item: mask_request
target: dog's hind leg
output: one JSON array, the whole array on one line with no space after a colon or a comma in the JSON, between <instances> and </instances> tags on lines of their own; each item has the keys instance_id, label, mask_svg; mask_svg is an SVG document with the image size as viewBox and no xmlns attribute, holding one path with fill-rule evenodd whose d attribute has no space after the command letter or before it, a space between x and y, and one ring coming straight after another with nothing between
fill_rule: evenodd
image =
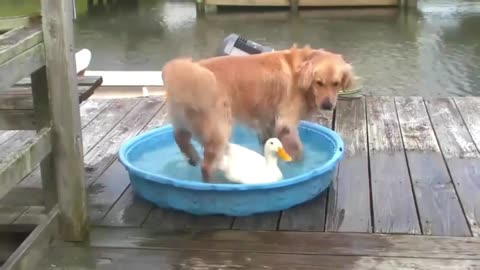
<instances>
[{"instance_id":1,"label":"dog's hind leg","mask_svg":"<svg viewBox=\"0 0 480 270\"><path fill-rule=\"evenodd\" d=\"M181 152L187 157L188 161L188 163L192 166L196 166L198 163L200 158L192 143L191 142L192 135L189 131L182 129L176 129L174 132L174 136L176 143L180 149Z\"/></svg>"},{"instance_id":2,"label":"dog's hind leg","mask_svg":"<svg viewBox=\"0 0 480 270\"><path fill-rule=\"evenodd\" d=\"M217 163L224 153L226 144L215 142L216 143L211 142L204 144L204 154L201 168L202 176L202 177L205 182L209 182L211 177L213 174Z\"/></svg>"}]
</instances>

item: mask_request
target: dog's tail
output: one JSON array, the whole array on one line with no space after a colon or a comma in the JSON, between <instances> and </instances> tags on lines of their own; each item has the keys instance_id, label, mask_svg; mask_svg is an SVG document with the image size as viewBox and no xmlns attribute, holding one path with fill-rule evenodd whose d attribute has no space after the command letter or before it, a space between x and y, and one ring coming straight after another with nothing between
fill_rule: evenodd
<instances>
[{"instance_id":1,"label":"dog's tail","mask_svg":"<svg viewBox=\"0 0 480 270\"><path fill-rule=\"evenodd\" d=\"M195 63L193 63L191 59L182 59L184 58L172 60L165 64L162 71L162 77L167 96L167 101L176 104L185 106L196 111L199 111L212 108L222 94L218 91L215 76L211 71Z\"/></svg>"}]
</instances>

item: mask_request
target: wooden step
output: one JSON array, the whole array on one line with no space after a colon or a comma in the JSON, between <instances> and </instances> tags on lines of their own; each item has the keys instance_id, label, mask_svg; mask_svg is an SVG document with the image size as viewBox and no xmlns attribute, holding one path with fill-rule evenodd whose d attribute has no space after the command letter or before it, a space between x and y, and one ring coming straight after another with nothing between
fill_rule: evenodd
<instances>
[{"instance_id":1,"label":"wooden step","mask_svg":"<svg viewBox=\"0 0 480 270\"><path fill-rule=\"evenodd\" d=\"M32 140L26 141L21 149L5 157L0 160L0 199L7 193L36 167L44 158L47 154L51 152L51 128L49 127L41 130Z\"/></svg>"},{"instance_id":2,"label":"wooden step","mask_svg":"<svg viewBox=\"0 0 480 270\"><path fill-rule=\"evenodd\" d=\"M40 23L30 26L17 28L0 35L0 91L7 89L21 79L27 74L31 73L45 65L45 48L42 42L43 37Z\"/></svg>"},{"instance_id":3,"label":"wooden step","mask_svg":"<svg viewBox=\"0 0 480 270\"><path fill-rule=\"evenodd\" d=\"M278 232L232 231L210 231L166 233L142 228L127 228L95 227L92 232L90 246L75 246L59 244L49 251L49 257L41 265L40 269L50 269L51 264L61 269L69 269L74 266L83 269L137 269L141 270L154 269L170 270L179 269L273 269L277 270L288 269L349 269L382 269L386 270L403 269L429 270L434 269L477 269L480 265L480 239L476 238L435 237L371 234L337 233Z\"/></svg>"},{"instance_id":4,"label":"wooden step","mask_svg":"<svg viewBox=\"0 0 480 270\"><path fill-rule=\"evenodd\" d=\"M0 92L0 113L2 113L1 110L33 110L33 101L32 94L31 85L28 84L29 80L22 80L21 82L16 84L16 86L7 91ZM96 76L85 77L79 78L78 83L78 90L79 102L81 103L89 98L102 83L103 81L102 77Z\"/></svg>"}]
</instances>

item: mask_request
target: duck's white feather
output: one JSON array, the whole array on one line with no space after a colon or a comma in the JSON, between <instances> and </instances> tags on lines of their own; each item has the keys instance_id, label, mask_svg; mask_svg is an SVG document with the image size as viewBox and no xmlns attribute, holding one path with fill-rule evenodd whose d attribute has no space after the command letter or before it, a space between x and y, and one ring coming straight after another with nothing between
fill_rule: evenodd
<instances>
[{"instance_id":1,"label":"duck's white feather","mask_svg":"<svg viewBox=\"0 0 480 270\"><path fill-rule=\"evenodd\" d=\"M254 151L236 144L229 144L229 146L219 165L219 169L224 172L227 179L233 182L248 184L254 184L275 182L282 179L283 176L276 162L268 165L265 157Z\"/></svg>"}]
</instances>

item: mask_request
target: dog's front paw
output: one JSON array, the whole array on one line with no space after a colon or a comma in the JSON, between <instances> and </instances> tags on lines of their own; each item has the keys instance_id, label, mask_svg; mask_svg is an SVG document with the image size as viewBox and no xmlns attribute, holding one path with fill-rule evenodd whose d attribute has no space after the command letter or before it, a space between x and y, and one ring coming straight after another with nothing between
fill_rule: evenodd
<instances>
[{"instance_id":1,"label":"dog's front paw","mask_svg":"<svg viewBox=\"0 0 480 270\"><path fill-rule=\"evenodd\" d=\"M194 167L196 167L198 165L199 161L198 159L188 159L189 166L190 165Z\"/></svg>"},{"instance_id":2,"label":"dog's front paw","mask_svg":"<svg viewBox=\"0 0 480 270\"><path fill-rule=\"evenodd\" d=\"M183 153L183 155L186 159L189 165L196 167L198 164L200 160L200 158L197 152L196 151L192 151L187 154L188 153Z\"/></svg>"}]
</instances>

